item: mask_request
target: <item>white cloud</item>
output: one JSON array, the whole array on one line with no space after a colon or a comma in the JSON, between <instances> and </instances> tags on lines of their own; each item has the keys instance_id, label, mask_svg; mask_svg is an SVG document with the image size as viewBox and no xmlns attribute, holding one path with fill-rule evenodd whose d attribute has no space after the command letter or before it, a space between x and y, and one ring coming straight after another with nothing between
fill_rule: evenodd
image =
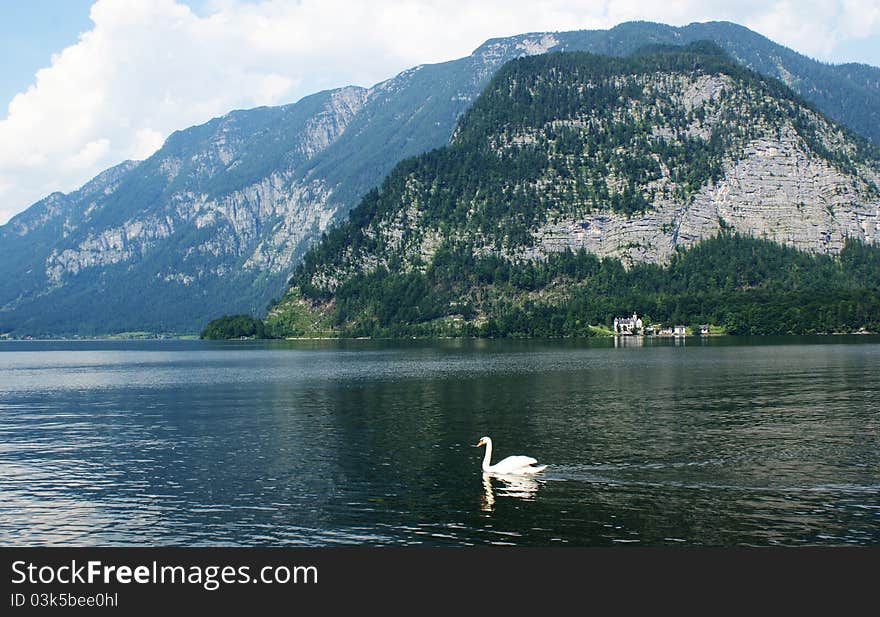
<instances>
[{"instance_id":1,"label":"white cloud","mask_svg":"<svg viewBox=\"0 0 880 617\"><path fill-rule=\"evenodd\" d=\"M841 14L841 20L839 38L865 38L873 35L877 35L880 30L880 4L875 0L842 0L843 10Z\"/></svg>"},{"instance_id":2,"label":"white cloud","mask_svg":"<svg viewBox=\"0 0 880 617\"><path fill-rule=\"evenodd\" d=\"M233 109L290 102L317 90L349 84L370 85L413 65L446 60L466 55L487 38L537 31L606 28L625 20L642 19L681 25L694 21L721 19L739 22L804 53L826 59L839 41L880 34L880 8L875 0L804 1L774 0L732 3L718 0L668 0L660 4L629 0L577 1L491 0L475 3L468 0L374 0L368 3L345 0L216 0L198 14L178 0L96 0L91 11L93 28L80 36L79 41L53 57L51 66L38 71L30 88L10 101L7 117L0 122L0 223L53 190L71 191L103 169L128 158L143 158L155 151L172 131L205 121Z\"/></svg>"},{"instance_id":3,"label":"white cloud","mask_svg":"<svg viewBox=\"0 0 880 617\"><path fill-rule=\"evenodd\" d=\"M150 128L144 128L136 130L132 144L124 158L132 160L141 160L146 158L160 148L164 141L165 136L158 131Z\"/></svg>"},{"instance_id":4,"label":"white cloud","mask_svg":"<svg viewBox=\"0 0 880 617\"><path fill-rule=\"evenodd\" d=\"M110 150L110 141L105 138L101 138L88 143L78 152L64 161L63 162L66 169L76 172L84 169L88 170L93 169L95 165L105 157Z\"/></svg>"}]
</instances>

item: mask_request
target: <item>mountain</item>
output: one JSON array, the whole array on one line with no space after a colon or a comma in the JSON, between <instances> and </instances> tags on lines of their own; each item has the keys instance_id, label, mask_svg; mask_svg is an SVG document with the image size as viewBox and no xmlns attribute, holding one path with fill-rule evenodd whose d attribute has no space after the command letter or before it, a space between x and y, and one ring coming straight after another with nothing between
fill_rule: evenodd
<instances>
[{"instance_id":1,"label":"mountain","mask_svg":"<svg viewBox=\"0 0 880 617\"><path fill-rule=\"evenodd\" d=\"M416 67L371 88L349 87L316 94L291 105L236 112L173 134L159 151L145 161L125 163L103 173L74 193L50 195L0 228L0 334L95 334L134 330L189 332L197 330L209 317L226 312L261 313L269 300L283 292L286 278L312 242L353 208L401 160L447 144L458 120L503 63L518 57L565 50L624 56L648 44L685 44L698 40L713 40L743 65L782 80L830 117L880 144L880 69L863 65L829 66L806 58L738 25L727 23L692 24L681 28L635 21L609 30L530 34L487 41L470 56L450 62Z\"/></svg>"},{"instance_id":2,"label":"mountain","mask_svg":"<svg viewBox=\"0 0 880 617\"><path fill-rule=\"evenodd\" d=\"M326 333L366 335L507 333L554 335L572 334L571 323L609 323L614 310L621 291L668 294L667 298L634 295L630 300L660 319L688 318L677 305L683 292L721 293L714 308L704 305L696 315L746 327L730 310L734 303L749 304L737 295L753 287L770 293L769 303L782 311L793 307L773 294L819 291L855 304L851 317L861 322L828 322L831 327L857 328L877 320L880 250L873 246L880 238L880 153L876 147L833 122L781 82L741 67L710 42L684 47L656 47L623 59L578 52L554 53L515 60L504 66L461 120L449 145L403 162L351 212L349 222L333 229L308 253L292 279L293 289L268 315L268 326L281 336ZM701 285L681 287L681 272L695 273ZM512 314L520 315L505 329L497 325ZM686 250L706 241L711 244L692 254Z\"/></svg>"}]
</instances>

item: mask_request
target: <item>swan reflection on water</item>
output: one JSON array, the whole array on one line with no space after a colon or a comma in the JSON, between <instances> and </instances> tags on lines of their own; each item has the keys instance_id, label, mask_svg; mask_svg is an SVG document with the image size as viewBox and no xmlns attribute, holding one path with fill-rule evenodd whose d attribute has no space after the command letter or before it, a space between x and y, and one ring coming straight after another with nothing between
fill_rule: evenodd
<instances>
[{"instance_id":1,"label":"swan reflection on water","mask_svg":"<svg viewBox=\"0 0 880 617\"><path fill-rule=\"evenodd\" d=\"M496 497L511 497L532 501L540 486L540 482L531 476L500 474L482 473L484 494L481 503L481 510L487 512L493 512ZM497 482L497 492L493 480Z\"/></svg>"}]
</instances>

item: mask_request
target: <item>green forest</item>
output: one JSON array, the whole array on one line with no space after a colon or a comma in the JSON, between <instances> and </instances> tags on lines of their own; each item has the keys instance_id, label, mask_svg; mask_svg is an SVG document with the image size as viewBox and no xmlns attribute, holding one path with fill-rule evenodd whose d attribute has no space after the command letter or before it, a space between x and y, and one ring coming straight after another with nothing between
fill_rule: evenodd
<instances>
[{"instance_id":1,"label":"green forest","mask_svg":"<svg viewBox=\"0 0 880 617\"><path fill-rule=\"evenodd\" d=\"M246 315L226 315L211 321L201 332L200 338L217 340L251 338L261 339L267 337L262 320Z\"/></svg>"},{"instance_id":2,"label":"green forest","mask_svg":"<svg viewBox=\"0 0 880 617\"><path fill-rule=\"evenodd\" d=\"M349 220L326 233L291 276L289 294L271 306L262 333L269 337L325 336L416 337L455 336L502 337L584 337L606 332L615 317L637 312L649 323L696 325L710 323L731 334L797 334L880 331L880 248L850 240L838 255L812 253L733 233L721 220L719 235L685 249L680 247L665 265L624 262L580 251L549 252L536 259L519 257L521 250L535 245L534 231L552 217L569 220L596 211L612 211L630 217L652 207L658 189L685 205L695 191L722 178L724 161L737 157L745 144L758 137L771 138L786 125L792 128L806 149L853 178L879 160L874 146L832 125L783 84L733 64L714 44L698 43L683 49L658 48L629 58L609 58L580 53L551 54L515 60L500 70L461 121L450 145L404 161L350 213ZM674 89L705 75L725 75L734 80L700 105L683 108ZM215 327L216 332L238 332L230 317ZM429 235L437 239L427 255L421 249ZM826 138L834 131L845 140L833 143ZM876 197L877 187L865 181L866 190Z\"/></svg>"},{"instance_id":3,"label":"green forest","mask_svg":"<svg viewBox=\"0 0 880 617\"><path fill-rule=\"evenodd\" d=\"M533 230L552 217L575 217L606 210L631 216L647 210L659 196L685 202L702 186L721 179L724 160L737 158L746 143L789 122L812 153L845 172L857 175L859 165L876 165L880 157L872 144L845 131L848 146L826 147L823 131L829 130L811 107L778 80L765 78L734 63L715 46L704 42L625 58L612 58L582 53L557 53L519 59L504 66L461 120L450 145L399 163L379 188L370 191L351 213L349 221L329 231L304 258L304 264L291 281L311 295L311 277L329 265L339 265L348 255L369 254L393 257L398 248L390 246L376 227L410 206L418 210L418 222L404 220L404 240L413 240L427 228L444 235L479 237L492 241L499 250L533 245ZM673 86L656 76L659 71L668 76L726 75L737 80L737 84L689 111L675 100ZM709 135L705 138L691 136L688 128L697 126ZM657 80L658 84L637 82L639 76ZM868 190L876 197L876 186L867 181Z\"/></svg>"},{"instance_id":4,"label":"green forest","mask_svg":"<svg viewBox=\"0 0 880 617\"><path fill-rule=\"evenodd\" d=\"M839 256L812 254L764 240L725 233L677 253L666 267L643 263L628 269L619 260L573 251L551 254L546 261L515 264L496 257L476 257L467 250L444 251L425 272L394 273L384 268L349 278L331 297L312 290L311 310L339 336L403 337L408 336L549 337L580 337L596 335L595 326L611 327L614 317L638 312L649 323L697 325L705 322L723 327L729 334L746 335L844 333L866 330L880 333L880 247L849 241ZM285 311L303 311L308 302L285 305L266 321L266 336L310 336L308 329L285 329Z\"/></svg>"}]
</instances>

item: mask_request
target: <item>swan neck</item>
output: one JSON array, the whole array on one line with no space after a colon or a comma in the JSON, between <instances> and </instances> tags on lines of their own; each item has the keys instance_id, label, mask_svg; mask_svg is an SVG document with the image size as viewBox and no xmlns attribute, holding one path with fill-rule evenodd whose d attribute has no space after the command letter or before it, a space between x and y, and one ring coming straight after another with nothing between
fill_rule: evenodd
<instances>
[{"instance_id":1,"label":"swan neck","mask_svg":"<svg viewBox=\"0 0 880 617\"><path fill-rule=\"evenodd\" d=\"M485 471L489 470L491 458L492 452L492 443L491 439L486 439L486 448L482 465L482 469Z\"/></svg>"}]
</instances>

